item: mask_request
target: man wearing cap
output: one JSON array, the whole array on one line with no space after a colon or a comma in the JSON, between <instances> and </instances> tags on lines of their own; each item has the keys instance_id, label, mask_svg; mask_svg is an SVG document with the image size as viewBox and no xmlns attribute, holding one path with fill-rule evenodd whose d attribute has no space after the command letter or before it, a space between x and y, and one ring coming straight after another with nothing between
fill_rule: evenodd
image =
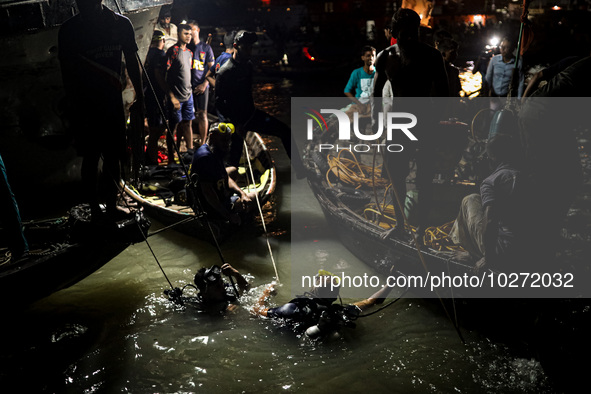
<instances>
[{"instance_id":1,"label":"man wearing cap","mask_svg":"<svg viewBox=\"0 0 591 394\"><path fill-rule=\"evenodd\" d=\"M149 130L149 136L147 148L147 159L148 164L158 164L158 141L160 137L165 130L165 124L160 111L165 108L164 103L165 95L167 88L165 78L167 59L164 49L165 37L161 31L155 29L151 44L146 58L145 65L146 75L150 82L145 84L145 91L146 113Z\"/></svg>"},{"instance_id":2,"label":"man wearing cap","mask_svg":"<svg viewBox=\"0 0 591 394\"><path fill-rule=\"evenodd\" d=\"M134 29L129 19L110 10L102 5L100 0L77 0L79 13L65 22L60 28L58 38L59 57L67 104L67 114L75 135L75 142L79 153L83 158L81 173L84 192L90 205L93 219L99 218L102 213L99 204L98 171L99 159L103 158L103 173L109 178L104 189L108 215L112 218L117 218L119 211L116 204L121 173L121 160L125 153L126 143L125 139L126 123L122 94L126 81L123 69L124 63L135 90L137 108L144 109L142 79L137 54ZM122 54L126 58L123 64Z\"/></svg>"},{"instance_id":3,"label":"man wearing cap","mask_svg":"<svg viewBox=\"0 0 591 394\"><path fill-rule=\"evenodd\" d=\"M164 50L168 52L168 49L176 44L178 40L178 29L176 25L171 22L171 14L169 9L165 10L164 7L161 12L158 21L154 29L160 31L164 34L165 40Z\"/></svg>"},{"instance_id":4,"label":"man wearing cap","mask_svg":"<svg viewBox=\"0 0 591 394\"><path fill-rule=\"evenodd\" d=\"M221 123L211 125L206 142L195 151L191 168L191 175L197 174L196 196L202 205L201 209L214 216L236 224L240 224L238 212L251 210L256 191L245 193L228 174L228 170L224 164L224 159L228 151L234 128L232 124Z\"/></svg>"},{"instance_id":5,"label":"man wearing cap","mask_svg":"<svg viewBox=\"0 0 591 394\"><path fill-rule=\"evenodd\" d=\"M209 81L206 80L206 74L214 63L214 56L211 46L205 42L201 41L199 37L200 29L196 21L193 20L188 22L192 29L192 41L188 46L193 52L193 57L192 84L196 118L197 129L201 138L201 144L205 141L208 128L207 110L209 94Z\"/></svg>"},{"instance_id":6,"label":"man wearing cap","mask_svg":"<svg viewBox=\"0 0 591 394\"><path fill-rule=\"evenodd\" d=\"M243 146L243 137L249 131L254 131L260 133L279 137L288 155L291 159L297 178L305 178L305 169L296 147L296 155L291 158L291 144L295 145L290 127L261 110L255 108L252 93L252 67L251 56L253 45L257 40L256 33L242 30L235 35L233 46L235 50L233 55L220 69L216 78L215 103L222 119L233 122L239 130L233 137L229 161L229 165L238 166Z\"/></svg>"}]
</instances>

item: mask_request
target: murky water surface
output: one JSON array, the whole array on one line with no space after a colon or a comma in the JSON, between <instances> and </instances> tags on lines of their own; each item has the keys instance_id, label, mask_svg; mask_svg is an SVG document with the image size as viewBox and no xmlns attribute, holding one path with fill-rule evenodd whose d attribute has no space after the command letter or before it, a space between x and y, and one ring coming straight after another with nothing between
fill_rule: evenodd
<instances>
[{"instance_id":1,"label":"murky water surface","mask_svg":"<svg viewBox=\"0 0 591 394\"><path fill-rule=\"evenodd\" d=\"M340 338L320 343L298 336L266 320L251 317L248 308L274 276L261 227L254 224L250 230L221 245L226 259L247 276L255 286L235 313L217 316L200 313L192 306L177 307L162 296L167 284L145 243L132 246L97 272L71 288L61 291L17 313L4 314L2 321L2 350L0 358L0 388L20 387L22 392L120 393L193 392L208 393L301 392L496 393L500 392L537 393L555 391L540 364L528 353L502 344L475 331L462 329L467 344L463 344L436 302L411 299L404 299L372 317L358 320L356 329L346 329ZM287 158L281 146L273 143L279 174L279 186L272 205L266 208L276 217L268 226L271 244L281 280L287 284L279 288L271 303L276 305L290 300L289 284L292 249L311 248L310 240L290 240L290 215L306 215L316 234L312 258L365 271L369 269L356 259L340 244L326 224L314 197L304 181L291 181ZM213 244L171 230L152 237L149 241L170 280L176 285L189 284L198 268L220 262ZM279 113L282 103L277 101L293 88L290 81L259 84L259 91L272 112ZM153 231L162 225L154 222Z\"/></svg>"}]
</instances>

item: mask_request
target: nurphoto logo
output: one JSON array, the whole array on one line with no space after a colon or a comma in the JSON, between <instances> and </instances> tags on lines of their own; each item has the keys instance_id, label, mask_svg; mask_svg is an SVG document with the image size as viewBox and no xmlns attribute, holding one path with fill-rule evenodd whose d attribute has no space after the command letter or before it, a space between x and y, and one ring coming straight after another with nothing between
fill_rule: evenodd
<instances>
[{"instance_id":1,"label":"nurphoto logo","mask_svg":"<svg viewBox=\"0 0 591 394\"><path fill-rule=\"evenodd\" d=\"M335 116L338 127L338 140L343 141L348 141L350 144L319 144L319 151L348 149L355 152L369 152L372 148L376 148L378 152L385 150L389 152L400 152L404 149L403 145L396 143L390 143L393 139L394 134L402 132L410 141L417 141L416 136L409 130L417 125L417 117L411 113L405 112L390 112L384 113L380 112L378 116L377 129L372 129L370 134L363 133L360 129L359 124L359 113L354 111L352 123L349 117L343 110L337 109L320 109L319 112L310 108L306 108L305 114L311 117L307 121L307 139L312 142L314 135L314 129L316 128L321 132L326 132L329 128L326 120L321 114L329 114ZM374 141L374 143L352 143L352 135L351 131L352 129L356 141ZM383 138L384 130L386 131L385 139L385 143L379 143Z\"/></svg>"}]
</instances>

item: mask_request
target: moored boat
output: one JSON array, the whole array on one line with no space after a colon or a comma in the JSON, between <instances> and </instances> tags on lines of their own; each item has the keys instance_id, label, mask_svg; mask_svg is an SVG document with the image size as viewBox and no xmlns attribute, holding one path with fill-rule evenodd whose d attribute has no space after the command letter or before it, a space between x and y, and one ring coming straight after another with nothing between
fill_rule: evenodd
<instances>
[{"instance_id":1,"label":"moored boat","mask_svg":"<svg viewBox=\"0 0 591 394\"><path fill-rule=\"evenodd\" d=\"M46 220L32 221L24 224L24 232L29 244L30 252L19 259L13 259L5 245L0 244L0 296L7 307L14 307L37 300L76 283L97 270L124 250L132 243L142 242L147 234L150 224L141 211L136 211L128 218L113 222L91 222L89 205L81 205L72 208L66 217Z\"/></svg>"},{"instance_id":2,"label":"moored boat","mask_svg":"<svg viewBox=\"0 0 591 394\"><path fill-rule=\"evenodd\" d=\"M136 186L125 184L125 192L135 201L141 205L149 216L166 224L180 223L174 227L180 231L211 241L211 235L207 222L212 226L215 236L227 236L235 230L236 226L214 219L206 219L200 212L196 213L187 198L187 178L181 165L176 164L171 166L150 165L145 167ZM274 193L277 181L275 167L269 151L262 138L257 133L249 132L245 139L254 176L254 182L250 178L250 171L247 158L243 153L236 181L243 190L257 191L261 206L265 204Z\"/></svg>"}]
</instances>

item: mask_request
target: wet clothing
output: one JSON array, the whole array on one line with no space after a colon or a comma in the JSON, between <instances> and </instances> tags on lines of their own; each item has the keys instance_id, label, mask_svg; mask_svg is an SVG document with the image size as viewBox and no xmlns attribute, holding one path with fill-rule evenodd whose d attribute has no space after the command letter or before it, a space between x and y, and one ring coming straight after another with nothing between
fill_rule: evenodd
<instances>
[{"instance_id":1,"label":"wet clothing","mask_svg":"<svg viewBox=\"0 0 591 394\"><path fill-rule=\"evenodd\" d=\"M277 320L281 320L289 327L296 330L306 330L314 325L317 329L311 333L305 331L311 338L315 338L327 335L343 327L353 327L356 325L352 321L357 319L361 311L360 308L354 305L344 305L306 296L298 296L287 303L279 307L267 309L267 317Z\"/></svg>"},{"instance_id":2,"label":"wet clothing","mask_svg":"<svg viewBox=\"0 0 591 394\"><path fill-rule=\"evenodd\" d=\"M5 229L8 240L8 246L13 255L20 255L28 250L28 245L24 235L18 205L7 178L6 168L3 161L2 156L0 156L0 225Z\"/></svg>"},{"instance_id":3,"label":"wet clothing","mask_svg":"<svg viewBox=\"0 0 591 394\"><path fill-rule=\"evenodd\" d=\"M323 303L317 302L317 299L304 296L298 296L282 306L268 309L267 316L272 319L283 319L286 323L302 325L303 330L313 325L317 324L323 311L327 311L330 306Z\"/></svg>"},{"instance_id":4,"label":"wet clothing","mask_svg":"<svg viewBox=\"0 0 591 394\"><path fill-rule=\"evenodd\" d=\"M197 297L199 309L204 312L212 314L223 314L227 309L229 305L237 301L236 293L235 295L232 285L224 281L225 295L225 299L215 302L204 302L200 294Z\"/></svg>"},{"instance_id":5,"label":"wet clothing","mask_svg":"<svg viewBox=\"0 0 591 394\"><path fill-rule=\"evenodd\" d=\"M367 102L371 96L373 85L373 78L375 74L375 68L370 75L362 67L357 69L352 72L348 82L344 90L345 93L349 93L354 94L355 98L362 99Z\"/></svg>"},{"instance_id":6,"label":"wet clothing","mask_svg":"<svg viewBox=\"0 0 591 394\"><path fill-rule=\"evenodd\" d=\"M177 44L167 50L167 66L166 81L171 91L180 102L186 102L192 94L192 87L191 83L192 77L193 53L187 48L181 49Z\"/></svg>"},{"instance_id":7,"label":"wet clothing","mask_svg":"<svg viewBox=\"0 0 591 394\"><path fill-rule=\"evenodd\" d=\"M156 71L160 72L162 76L164 76L167 68L167 57L165 51L157 48L151 47L148 52L145 63L146 74L155 92L152 92L148 83L144 82L144 91L146 111L146 117L150 126L159 126L164 123L159 110L158 103L163 110L165 108L164 104L165 100L165 93L156 79Z\"/></svg>"},{"instance_id":8,"label":"wet clothing","mask_svg":"<svg viewBox=\"0 0 591 394\"><path fill-rule=\"evenodd\" d=\"M514 58L508 63L504 63L502 55L494 55L488 66L485 79L495 96L502 97L506 97L508 94L516 59ZM525 77L522 68L522 64L521 60L518 66L519 72L519 82L517 94L517 97L521 97L524 90L524 83Z\"/></svg>"}]
</instances>

